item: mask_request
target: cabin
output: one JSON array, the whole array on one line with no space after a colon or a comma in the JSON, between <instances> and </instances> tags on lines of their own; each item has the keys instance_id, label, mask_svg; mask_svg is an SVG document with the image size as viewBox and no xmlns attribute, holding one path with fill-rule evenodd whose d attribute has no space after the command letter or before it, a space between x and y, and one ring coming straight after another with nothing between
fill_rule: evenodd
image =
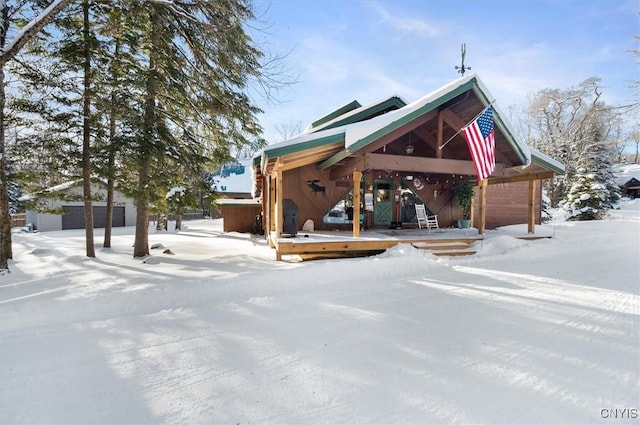
<instances>
[{"instance_id":1,"label":"cabin","mask_svg":"<svg viewBox=\"0 0 640 425\"><path fill-rule=\"evenodd\" d=\"M541 180L563 173L563 165L535 150L516 138L495 103L493 118L494 123L496 168L489 178L478 182L467 144L461 130L495 100L476 74L469 74L454 81L409 104L396 95L365 106L354 101L313 122L302 134L284 142L268 146L253 160L254 194L261 202L262 224L270 245L278 250L277 258L284 252L277 249L287 236L295 236L307 220L313 222L315 231L347 231L351 233L351 243L358 242L365 230L418 228L414 204L424 204L430 214L437 215L440 227L457 228L462 212L452 190L458 182L469 181L475 185L472 224L481 236L488 229L516 223L527 223L529 233L535 233L535 224L541 222Z\"/></svg>"},{"instance_id":2,"label":"cabin","mask_svg":"<svg viewBox=\"0 0 640 425\"><path fill-rule=\"evenodd\" d=\"M613 166L615 179L616 183L620 190L621 196L626 197L631 199L640 198L640 164L617 164Z\"/></svg>"}]
</instances>

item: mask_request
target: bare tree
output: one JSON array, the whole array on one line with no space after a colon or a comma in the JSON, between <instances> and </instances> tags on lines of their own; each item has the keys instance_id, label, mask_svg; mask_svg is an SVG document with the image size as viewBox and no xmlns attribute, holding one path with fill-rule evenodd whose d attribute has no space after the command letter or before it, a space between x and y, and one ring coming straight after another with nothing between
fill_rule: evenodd
<instances>
[{"instance_id":1,"label":"bare tree","mask_svg":"<svg viewBox=\"0 0 640 425\"><path fill-rule=\"evenodd\" d=\"M546 89L538 92L531 98L528 111L529 143L542 152L565 164L565 174L546 183L546 189L551 200L551 204L554 208L568 192L573 181L577 168L591 152L594 143L606 145L611 152L620 139L621 115L625 108L607 106L602 99L603 92L598 78L589 78L578 85L565 90L555 89ZM593 136L596 128L598 137Z\"/></svg>"},{"instance_id":2,"label":"bare tree","mask_svg":"<svg viewBox=\"0 0 640 425\"><path fill-rule=\"evenodd\" d=\"M303 125L302 121L293 122L295 121L291 121L287 124L282 123L275 126L276 131L278 132L279 138L278 142L288 140L302 133L303 129L302 127Z\"/></svg>"}]
</instances>

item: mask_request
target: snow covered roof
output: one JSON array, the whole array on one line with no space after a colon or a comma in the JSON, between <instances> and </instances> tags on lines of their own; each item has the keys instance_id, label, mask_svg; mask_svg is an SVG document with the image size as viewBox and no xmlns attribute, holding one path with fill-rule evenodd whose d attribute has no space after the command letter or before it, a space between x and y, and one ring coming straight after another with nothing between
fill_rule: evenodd
<instances>
[{"instance_id":1,"label":"snow covered roof","mask_svg":"<svg viewBox=\"0 0 640 425\"><path fill-rule=\"evenodd\" d=\"M317 130L319 126L320 126L335 119L337 117L342 116L347 113L362 106L357 100L355 100L337 109L332 111L326 115L309 124L305 132L311 132Z\"/></svg>"},{"instance_id":2,"label":"snow covered roof","mask_svg":"<svg viewBox=\"0 0 640 425\"><path fill-rule=\"evenodd\" d=\"M386 134L447 102L465 91L472 90L482 99L486 106L493 102L494 98L476 74L471 74L453 81L398 110L389 112L372 119L351 125L346 129L345 148L350 152L354 152L362 148ZM531 161L530 152L528 146L515 138L507 123L503 120L501 111L494 103L494 121L502 130L511 145L515 148L524 164L528 165Z\"/></svg>"},{"instance_id":3,"label":"snow covered roof","mask_svg":"<svg viewBox=\"0 0 640 425\"><path fill-rule=\"evenodd\" d=\"M335 115L332 119L323 121L319 120L311 124L304 133L316 132L321 130L359 122L366 120L392 110L399 109L407 105L407 102L401 97L397 95L393 95L372 103L362 107L357 101L351 102L360 106L337 115L338 112L345 109L344 106L330 115Z\"/></svg>"},{"instance_id":4,"label":"snow covered roof","mask_svg":"<svg viewBox=\"0 0 640 425\"><path fill-rule=\"evenodd\" d=\"M532 162L544 165L548 168L553 169L556 173L560 174L564 174L565 168L564 164L561 163L546 155L534 148L529 148L531 154Z\"/></svg>"},{"instance_id":5,"label":"snow covered roof","mask_svg":"<svg viewBox=\"0 0 640 425\"><path fill-rule=\"evenodd\" d=\"M453 81L411 103L407 104L398 96L393 96L363 107L357 107L353 102L337 110L346 112L341 116L333 113L330 119L326 117L315 122L316 126L307 129L305 133L283 142L271 145L264 149L260 158L255 157L255 164L266 172L267 166L277 158L293 154L299 155L312 149L326 149L327 156L320 160L323 169L339 162L407 125L446 105L456 105L468 98L474 99L474 103L468 105L464 113L458 117L460 121L474 118L466 116L473 110L483 106L494 105L494 125L496 129L496 143L503 155L507 155L513 166L528 167L532 162L532 152L536 164L553 170L558 173L564 173L564 165L537 151L533 152L525 142L515 137L513 132L488 89L476 74L470 74ZM360 113L367 110L371 111L395 98L396 107L405 104L397 109L379 110L377 114L371 118L364 118ZM471 97L466 95L472 93Z\"/></svg>"},{"instance_id":6,"label":"snow covered roof","mask_svg":"<svg viewBox=\"0 0 640 425\"><path fill-rule=\"evenodd\" d=\"M613 166L613 170L615 177L615 181L618 186L623 186L631 180L635 178L636 180L640 181L640 164L616 164Z\"/></svg>"},{"instance_id":7,"label":"snow covered roof","mask_svg":"<svg viewBox=\"0 0 640 425\"><path fill-rule=\"evenodd\" d=\"M43 192L52 193L65 191L65 190L82 185L84 181L81 179L74 180L46 188ZM34 193L32 194L26 194L17 199L21 202L31 201L38 198L40 193ZM92 177L92 182L102 184L106 186L108 182L104 179L99 177Z\"/></svg>"},{"instance_id":8,"label":"snow covered roof","mask_svg":"<svg viewBox=\"0 0 640 425\"><path fill-rule=\"evenodd\" d=\"M252 159L242 159L236 162L239 166L227 173L222 173L214 177L214 186L217 191L225 193L252 193L252 183L253 179L251 173L251 167Z\"/></svg>"}]
</instances>

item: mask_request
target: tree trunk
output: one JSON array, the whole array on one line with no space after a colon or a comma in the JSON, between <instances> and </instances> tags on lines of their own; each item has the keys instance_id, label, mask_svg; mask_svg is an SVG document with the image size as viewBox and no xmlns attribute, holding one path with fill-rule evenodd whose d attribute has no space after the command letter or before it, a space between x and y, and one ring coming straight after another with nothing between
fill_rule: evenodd
<instances>
[{"instance_id":1,"label":"tree trunk","mask_svg":"<svg viewBox=\"0 0 640 425\"><path fill-rule=\"evenodd\" d=\"M149 209L150 190L149 186L151 167L151 156L154 151L153 147L156 135L156 116L155 112L157 88L157 73L155 56L159 48L161 33L161 16L155 3L151 5L152 10L151 23L152 21L151 48L149 54L149 70L146 83L145 106L143 127L144 133L144 146L140 158L137 210L136 231L134 247L134 257L143 257L149 255L148 239Z\"/></svg>"},{"instance_id":2,"label":"tree trunk","mask_svg":"<svg viewBox=\"0 0 640 425\"><path fill-rule=\"evenodd\" d=\"M113 218L114 188L115 149L114 144L116 133L116 103L117 101L115 91L112 91L109 119L109 144L107 170L107 189L106 212L106 219L103 244L105 248L111 248L112 222ZM114 61L118 60L119 57L121 41L116 38L114 50ZM114 65L111 69L111 76L117 84L117 77Z\"/></svg>"},{"instance_id":3,"label":"tree trunk","mask_svg":"<svg viewBox=\"0 0 640 425\"><path fill-rule=\"evenodd\" d=\"M5 124L4 120L5 98L5 79L4 70L5 64L15 56L29 40L33 38L50 20L72 0L55 0L33 20L24 26L19 36L8 44L6 38L9 28L8 5L3 1L0 8L0 109L0 271L8 271L8 260L13 258L12 253L11 227L10 220L8 192L8 181L5 151Z\"/></svg>"},{"instance_id":4,"label":"tree trunk","mask_svg":"<svg viewBox=\"0 0 640 425\"><path fill-rule=\"evenodd\" d=\"M93 230L94 226L91 187L91 158L90 151L91 129L91 49L89 21L89 7L88 0L83 0L83 37L84 45L83 112L83 139L82 162L83 190L85 213L85 223L86 253L87 257L95 257L94 235Z\"/></svg>"},{"instance_id":5,"label":"tree trunk","mask_svg":"<svg viewBox=\"0 0 640 425\"><path fill-rule=\"evenodd\" d=\"M105 219L106 220L104 234L103 247L110 248L111 246L112 222L113 218L114 190L114 182L113 171L115 164L115 154L110 146L108 161L107 182L106 216ZM109 138L113 141L113 135Z\"/></svg>"},{"instance_id":6,"label":"tree trunk","mask_svg":"<svg viewBox=\"0 0 640 425\"><path fill-rule=\"evenodd\" d=\"M182 210L179 208L176 212L176 219L175 226L175 230L181 230L182 218Z\"/></svg>"},{"instance_id":7,"label":"tree trunk","mask_svg":"<svg viewBox=\"0 0 640 425\"><path fill-rule=\"evenodd\" d=\"M137 206L136 219L136 227L133 257L144 257L149 255L148 237L149 231L149 191L148 187L150 168L150 159L146 157L142 159L142 163L139 170L138 197L136 205Z\"/></svg>"},{"instance_id":8,"label":"tree trunk","mask_svg":"<svg viewBox=\"0 0 640 425\"><path fill-rule=\"evenodd\" d=\"M4 75L4 63L0 70L0 274L9 270L8 265L8 260L12 258L11 221L9 210L8 185L7 178L5 146L4 116L5 100Z\"/></svg>"},{"instance_id":9,"label":"tree trunk","mask_svg":"<svg viewBox=\"0 0 640 425\"><path fill-rule=\"evenodd\" d=\"M8 265L8 260L12 258L11 221L9 209L8 184L8 176L6 163L5 140L5 124L4 120L5 100L5 79L4 68L6 61L2 60L0 63L0 274L9 270ZM0 12L0 47L5 48L7 31L9 26L8 9L5 3Z\"/></svg>"}]
</instances>

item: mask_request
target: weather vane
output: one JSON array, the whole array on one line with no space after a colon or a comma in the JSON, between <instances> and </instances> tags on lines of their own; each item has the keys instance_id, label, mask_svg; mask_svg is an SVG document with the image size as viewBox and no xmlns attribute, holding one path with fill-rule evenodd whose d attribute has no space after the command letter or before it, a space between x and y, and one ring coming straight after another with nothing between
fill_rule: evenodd
<instances>
[{"instance_id":1,"label":"weather vane","mask_svg":"<svg viewBox=\"0 0 640 425\"><path fill-rule=\"evenodd\" d=\"M465 67L464 60L465 60L466 52L466 44L462 42L461 49L461 53L462 61L461 66L455 66L455 69L463 76L464 76L466 70L471 70L471 67Z\"/></svg>"}]
</instances>

